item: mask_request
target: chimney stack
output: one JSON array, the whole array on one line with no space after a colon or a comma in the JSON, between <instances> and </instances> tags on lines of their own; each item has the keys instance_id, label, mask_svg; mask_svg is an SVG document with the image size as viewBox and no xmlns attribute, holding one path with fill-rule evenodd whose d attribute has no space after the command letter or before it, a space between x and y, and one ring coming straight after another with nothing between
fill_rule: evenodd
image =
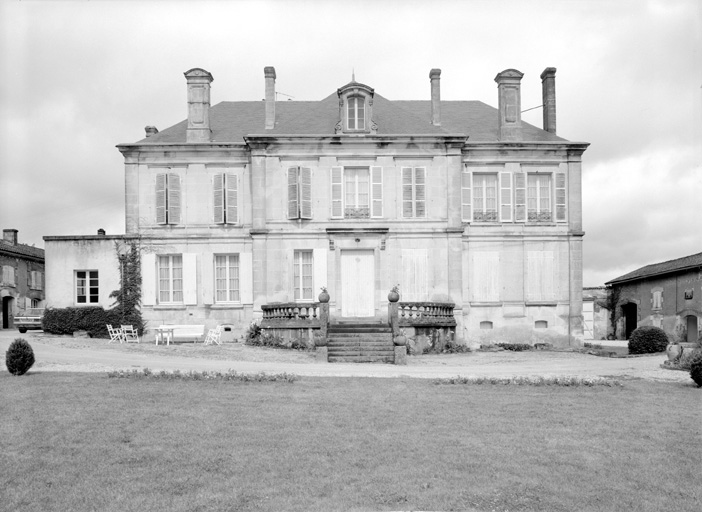
<instances>
[{"instance_id":1,"label":"chimney stack","mask_svg":"<svg viewBox=\"0 0 702 512\"><path fill-rule=\"evenodd\" d=\"M429 75L431 86L431 98L432 124L435 126L441 126L440 97L440 80L441 70L436 68L431 70Z\"/></svg>"},{"instance_id":2,"label":"chimney stack","mask_svg":"<svg viewBox=\"0 0 702 512\"><path fill-rule=\"evenodd\" d=\"M145 129L146 136L147 138L150 137L150 136L158 133L158 129L154 126L146 126Z\"/></svg>"},{"instance_id":3,"label":"chimney stack","mask_svg":"<svg viewBox=\"0 0 702 512\"><path fill-rule=\"evenodd\" d=\"M543 129L548 132L556 134L556 107L555 84L555 78L556 68L548 67L541 73L542 85L543 122Z\"/></svg>"},{"instance_id":4,"label":"chimney stack","mask_svg":"<svg viewBox=\"0 0 702 512\"><path fill-rule=\"evenodd\" d=\"M265 87L265 129L273 129L275 126L275 103L276 99L275 86L276 75L275 68L271 66L264 67Z\"/></svg>"},{"instance_id":5,"label":"chimney stack","mask_svg":"<svg viewBox=\"0 0 702 512\"><path fill-rule=\"evenodd\" d=\"M194 142L210 142L211 138L211 133L209 116L210 100L210 84L213 80L212 74L200 68L194 68L184 73L187 81L188 99L188 117L186 141L189 143Z\"/></svg>"},{"instance_id":6,"label":"chimney stack","mask_svg":"<svg viewBox=\"0 0 702 512\"><path fill-rule=\"evenodd\" d=\"M520 81L524 74L514 69L507 69L497 75L495 79L498 85L499 133L499 141L517 141L522 139L521 128L521 112Z\"/></svg>"},{"instance_id":7,"label":"chimney stack","mask_svg":"<svg viewBox=\"0 0 702 512\"><path fill-rule=\"evenodd\" d=\"M3 229L3 240L13 246L17 245L18 241L18 235L17 237L18 230L16 229Z\"/></svg>"},{"instance_id":8,"label":"chimney stack","mask_svg":"<svg viewBox=\"0 0 702 512\"><path fill-rule=\"evenodd\" d=\"M97 235L100 236L104 236L106 235L106 231L103 229L101 228L97 230Z\"/></svg>"}]
</instances>

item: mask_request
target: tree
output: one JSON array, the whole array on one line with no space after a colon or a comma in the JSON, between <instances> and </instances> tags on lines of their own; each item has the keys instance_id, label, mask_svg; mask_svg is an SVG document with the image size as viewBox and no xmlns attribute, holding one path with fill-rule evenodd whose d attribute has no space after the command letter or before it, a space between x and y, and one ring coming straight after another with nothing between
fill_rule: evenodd
<instances>
[{"instance_id":1,"label":"tree","mask_svg":"<svg viewBox=\"0 0 702 512\"><path fill-rule=\"evenodd\" d=\"M610 315L610 321L612 332L616 337L616 313L621 293L621 288L609 285L607 288L607 293L605 299L598 299L596 302L598 306L609 311Z\"/></svg>"}]
</instances>

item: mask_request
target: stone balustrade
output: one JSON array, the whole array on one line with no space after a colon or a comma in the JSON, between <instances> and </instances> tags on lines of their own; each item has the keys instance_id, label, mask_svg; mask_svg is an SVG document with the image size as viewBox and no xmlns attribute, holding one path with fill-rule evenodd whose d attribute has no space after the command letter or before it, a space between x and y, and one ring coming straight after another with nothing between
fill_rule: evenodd
<instances>
[{"instance_id":1,"label":"stone balustrade","mask_svg":"<svg viewBox=\"0 0 702 512\"><path fill-rule=\"evenodd\" d=\"M427 302L398 302L397 313L399 327L455 327L456 323L453 312L455 304L451 303Z\"/></svg>"},{"instance_id":2,"label":"stone balustrade","mask_svg":"<svg viewBox=\"0 0 702 512\"><path fill-rule=\"evenodd\" d=\"M261 323L261 328L272 328L276 329L287 328L320 328L320 303L293 303L278 303L262 305L263 317Z\"/></svg>"}]
</instances>

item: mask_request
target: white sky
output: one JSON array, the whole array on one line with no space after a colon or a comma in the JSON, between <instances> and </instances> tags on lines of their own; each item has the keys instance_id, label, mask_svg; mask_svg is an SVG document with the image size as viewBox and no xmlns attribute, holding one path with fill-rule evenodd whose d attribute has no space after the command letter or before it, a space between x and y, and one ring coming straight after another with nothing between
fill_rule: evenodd
<instances>
[{"instance_id":1,"label":"white sky","mask_svg":"<svg viewBox=\"0 0 702 512\"><path fill-rule=\"evenodd\" d=\"M349 81L352 74L388 99L429 99L429 69L442 68L441 95L444 100L479 100L497 106L496 73L508 68L522 70L522 108L541 104L540 74L546 66L556 67L558 134L570 140L591 143L583 163L584 286L596 286L646 264L702 252L702 3L698 0L389 1L172 1L25 1L0 1L0 228L18 228L20 242L43 247L42 235L94 234L100 227L113 234L124 232L123 160L115 145L142 139L146 124L164 129L186 118L185 71L199 66L213 73L212 102L262 99L264 95L263 67L276 66L278 91L300 100L321 100ZM540 108L524 114L523 120L542 127Z\"/></svg>"}]
</instances>

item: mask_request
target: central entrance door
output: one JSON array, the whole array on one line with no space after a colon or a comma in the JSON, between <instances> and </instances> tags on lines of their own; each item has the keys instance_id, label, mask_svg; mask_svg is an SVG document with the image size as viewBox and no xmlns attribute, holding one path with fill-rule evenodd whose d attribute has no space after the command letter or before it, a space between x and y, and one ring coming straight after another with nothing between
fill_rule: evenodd
<instances>
[{"instance_id":1,"label":"central entrance door","mask_svg":"<svg viewBox=\"0 0 702 512\"><path fill-rule=\"evenodd\" d=\"M374 280L375 276L374 267L374 250L342 250L340 260L341 282L341 313L343 317L369 317L374 316Z\"/></svg>"}]
</instances>

